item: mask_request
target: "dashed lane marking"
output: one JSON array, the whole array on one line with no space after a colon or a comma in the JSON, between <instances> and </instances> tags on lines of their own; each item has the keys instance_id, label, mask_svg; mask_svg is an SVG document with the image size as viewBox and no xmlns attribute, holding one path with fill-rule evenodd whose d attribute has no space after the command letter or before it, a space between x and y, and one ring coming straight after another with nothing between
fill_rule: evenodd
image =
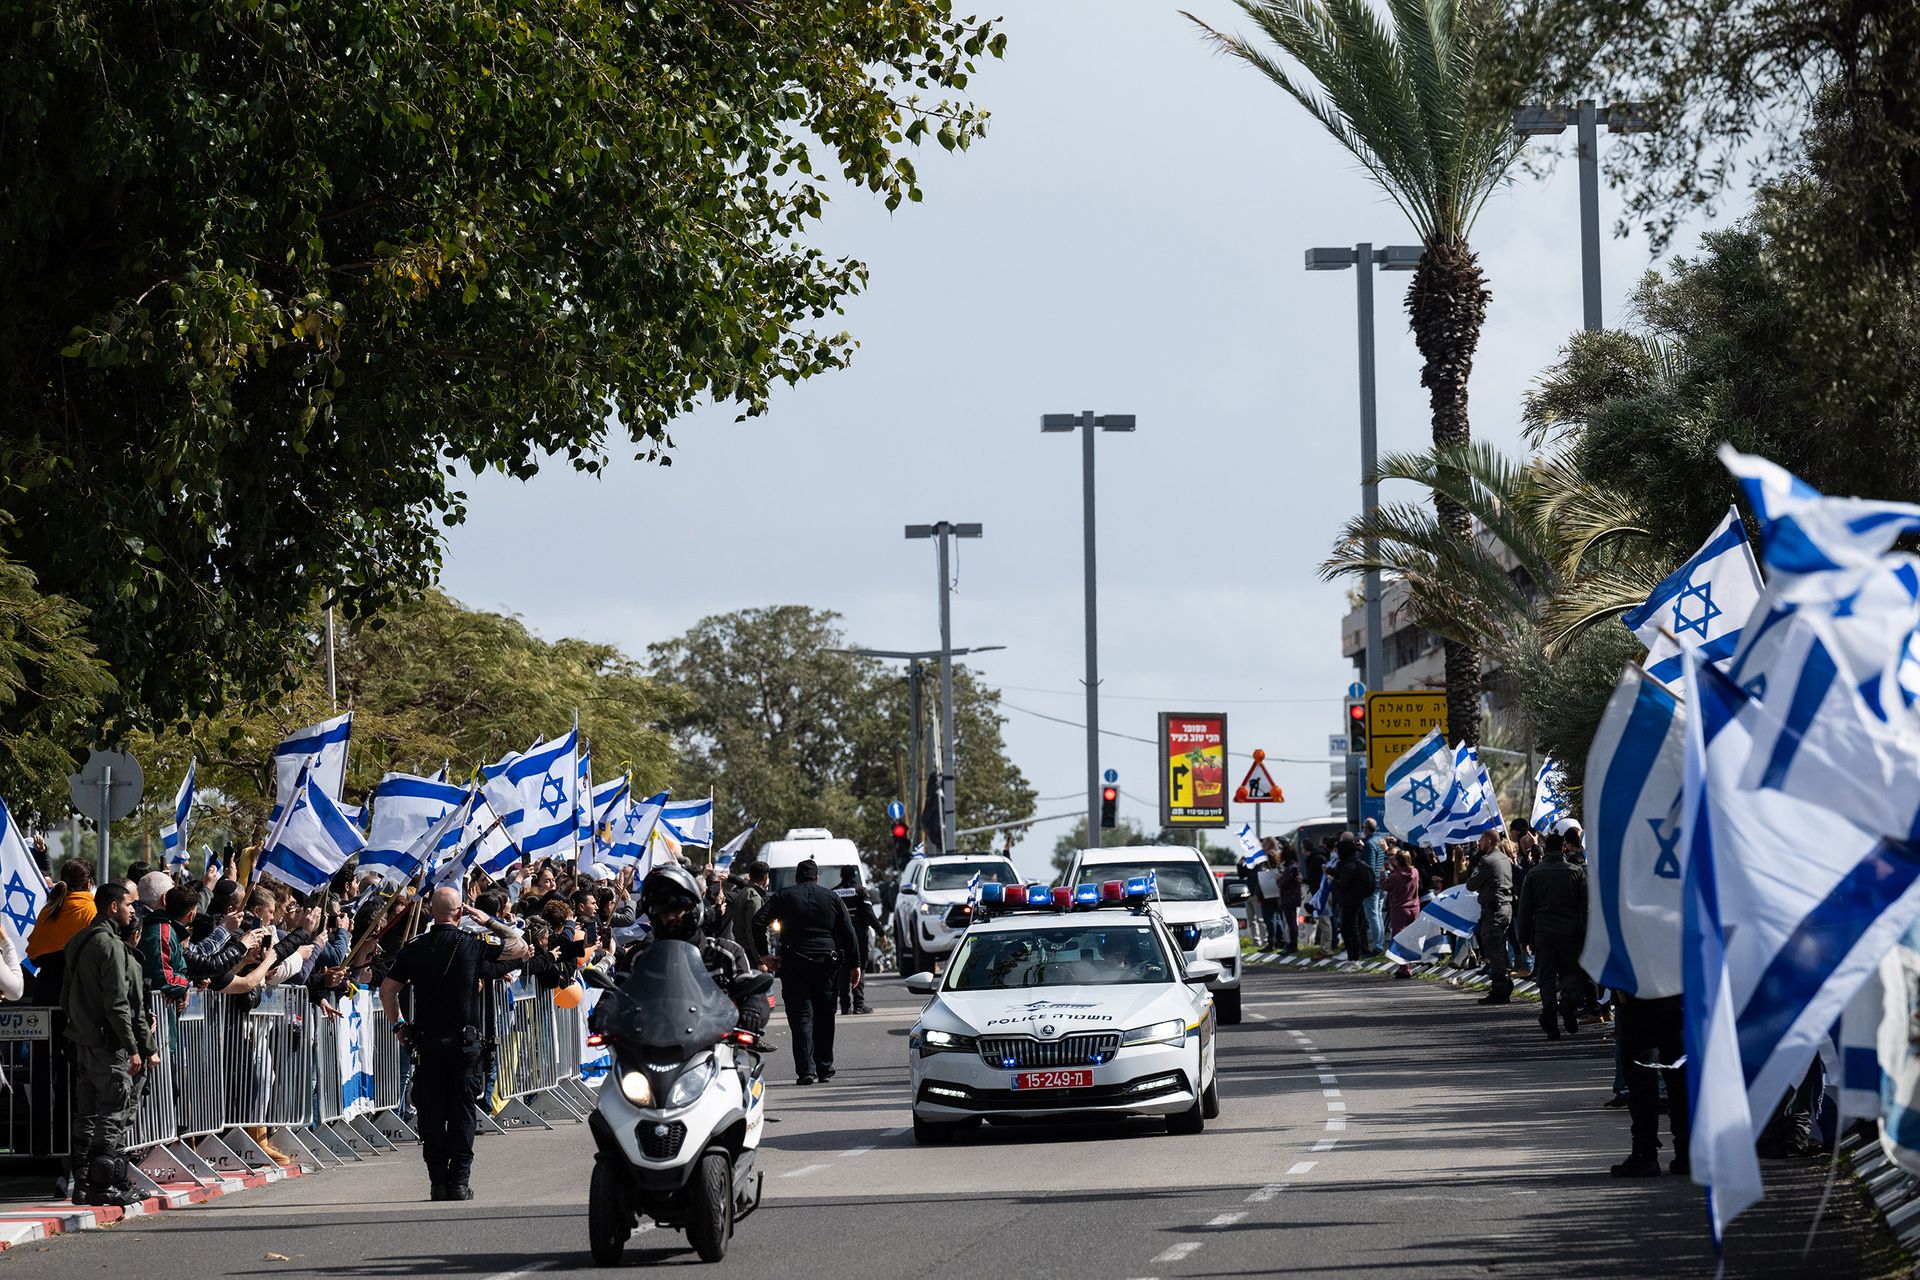
<instances>
[{"instance_id":1,"label":"dashed lane marking","mask_svg":"<svg viewBox=\"0 0 1920 1280\"><path fill-rule=\"evenodd\" d=\"M1153 1262L1180 1262L1201 1248L1202 1242L1196 1241L1183 1241L1172 1245L1154 1258Z\"/></svg>"},{"instance_id":2,"label":"dashed lane marking","mask_svg":"<svg viewBox=\"0 0 1920 1280\"><path fill-rule=\"evenodd\" d=\"M1332 1131L1344 1131L1347 1122L1345 1117L1341 1116L1335 1116L1327 1118L1326 1125L1327 1130Z\"/></svg>"},{"instance_id":3,"label":"dashed lane marking","mask_svg":"<svg viewBox=\"0 0 1920 1280\"><path fill-rule=\"evenodd\" d=\"M1264 1186L1251 1193L1246 1199L1246 1203L1265 1203L1274 1199L1286 1184L1276 1183Z\"/></svg>"},{"instance_id":4,"label":"dashed lane marking","mask_svg":"<svg viewBox=\"0 0 1920 1280\"><path fill-rule=\"evenodd\" d=\"M1328 1138L1316 1142L1310 1149L1312 1152L1321 1153L1333 1150L1337 1143L1338 1139Z\"/></svg>"},{"instance_id":5,"label":"dashed lane marking","mask_svg":"<svg viewBox=\"0 0 1920 1280\"><path fill-rule=\"evenodd\" d=\"M1323 1097L1332 1098L1339 1098L1342 1092L1336 1088L1322 1089Z\"/></svg>"},{"instance_id":6,"label":"dashed lane marking","mask_svg":"<svg viewBox=\"0 0 1920 1280\"><path fill-rule=\"evenodd\" d=\"M894 1137L906 1134L911 1130L911 1125L891 1128L883 1132L882 1137Z\"/></svg>"},{"instance_id":7,"label":"dashed lane marking","mask_svg":"<svg viewBox=\"0 0 1920 1280\"><path fill-rule=\"evenodd\" d=\"M792 1178L827 1169L828 1164L812 1164L779 1175L784 1178Z\"/></svg>"},{"instance_id":8,"label":"dashed lane marking","mask_svg":"<svg viewBox=\"0 0 1920 1280\"><path fill-rule=\"evenodd\" d=\"M548 1269L555 1264L551 1262L540 1262L525 1268L497 1274L486 1278L486 1280L519 1280L523 1277Z\"/></svg>"},{"instance_id":9,"label":"dashed lane marking","mask_svg":"<svg viewBox=\"0 0 1920 1280\"><path fill-rule=\"evenodd\" d=\"M1243 1211L1232 1211L1222 1213L1209 1220L1206 1226L1212 1228L1220 1228L1234 1225L1247 1217L1247 1213Z\"/></svg>"},{"instance_id":10,"label":"dashed lane marking","mask_svg":"<svg viewBox=\"0 0 1920 1280\"><path fill-rule=\"evenodd\" d=\"M873 1145L863 1145L840 1153L843 1158L856 1157L870 1152L875 1149Z\"/></svg>"},{"instance_id":11,"label":"dashed lane marking","mask_svg":"<svg viewBox=\"0 0 1920 1280\"><path fill-rule=\"evenodd\" d=\"M1348 1105L1343 1101L1330 1101L1325 1104L1328 1111L1345 1111Z\"/></svg>"},{"instance_id":12,"label":"dashed lane marking","mask_svg":"<svg viewBox=\"0 0 1920 1280\"><path fill-rule=\"evenodd\" d=\"M1316 1167L1317 1162L1311 1161L1304 1161L1294 1164L1288 1171L1287 1176L1292 1177L1303 1176Z\"/></svg>"}]
</instances>

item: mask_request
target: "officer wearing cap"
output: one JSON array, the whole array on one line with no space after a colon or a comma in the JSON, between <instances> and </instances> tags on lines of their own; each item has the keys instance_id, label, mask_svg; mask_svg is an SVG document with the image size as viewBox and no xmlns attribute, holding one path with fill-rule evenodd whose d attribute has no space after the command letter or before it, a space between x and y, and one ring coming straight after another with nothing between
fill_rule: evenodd
<instances>
[{"instance_id":1,"label":"officer wearing cap","mask_svg":"<svg viewBox=\"0 0 1920 1280\"><path fill-rule=\"evenodd\" d=\"M797 1084L805 1086L833 1078L835 987L842 963L852 964L859 953L853 925L842 899L820 885L818 864L810 859L798 863L795 883L778 890L752 918L756 950L763 955L768 952L767 928L778 921L781 934L777 962L793 1045ZM864 975L855 967L850 978L857 988Z\"/></svg>"},{"instance_id":2,"label":"officer wearing cap","mask_svg":"<svg viewBox=\"0 0 1920 1280\"><path fill-rule=\"evenodd\" d=\"M840 883L833 891L847 909L856 937L856 953L843 966L837 984L837 997L840 1014L866 1014L871 1012L862 987L853 981L853 973L864 973L870 960L871 932L876 918L871 897L864 885L860 883L857 868L850 864L841 868Z\"/></svg>"},{"instance_id":3,"label":"officer wearing cap","mask_svg":"<svg viewBox=\"0 0 1920 1280\"><path fill-rule=\"evenodd\" d=\"M510 973L530 952L517 931L464 903L459 889L447 885L435 891L431 901L432 928L401 948L379 990L383 1011L397 1039L415 1054L412 1096L434 1200L469 1200L473 1195L469 1182L477 1120L475 1108L486 1081L483 1063L486 1039L481 983ZM468 915L498 935L504 946L459 928L462 917ZM401 1017L399 992L412 987L412 1019Z\"/></svg>"}]
</instances>

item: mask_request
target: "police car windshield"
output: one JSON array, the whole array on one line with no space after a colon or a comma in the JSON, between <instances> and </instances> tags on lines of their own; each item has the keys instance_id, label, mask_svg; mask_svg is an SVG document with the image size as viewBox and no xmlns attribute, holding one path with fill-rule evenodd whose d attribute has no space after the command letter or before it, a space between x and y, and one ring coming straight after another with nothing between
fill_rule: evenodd
<instances>
[{"instance_id":1,"label":"police car windshield","mask_svg":"<svg viewBox=\"0 0 1920 1280\"><path fill-rule=\"evenodd\" d=\"M1080 880L1095 883L1146 876L1150 872L1155 874L1159 900L1172 902L1208 901L1216 898L1215 880L1210 870L1197 861L1183 860L1156 861L1146 860L1090 863L1081 868Z\"/></svg>"},{"instance_id":2,"label":"police car windshield","mask_svg":"<svg viewBox=\"0 0 1920 1280\"><path fill-rule=\"evenodd\" d=\"M1102 923L1079 928L1052 928L971 933L964 938L949 971L944 989L950 993L1067 985L1119 985L1169 982L1173 980L1170 962L1152 928L1144 923Z\"/></svg>"},{"instance_id":3,"label":"police car windshield","mask_svg":"<svg viewBox=\"0 0 1920 1280\"><path fill-rule=\"evenodd\" d=\"M929 866L927 873L925 888L929 890L950 890L966 888L975 872L980 874L982 883L1014 884L1019 882L1016 872L1008 863L997 861L964 862Z\"/></svg>"}]
</instances>

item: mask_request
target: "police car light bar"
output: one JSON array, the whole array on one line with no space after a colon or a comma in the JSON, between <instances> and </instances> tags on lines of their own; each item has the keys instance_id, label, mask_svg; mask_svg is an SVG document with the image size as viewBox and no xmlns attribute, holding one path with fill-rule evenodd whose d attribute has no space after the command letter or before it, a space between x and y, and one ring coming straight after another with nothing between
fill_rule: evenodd
<instances>
[{"instance_id":1,"label":"police car light bar","mask_svg":"<svg viewBox=\"0 0 1920 1280\"><path fill-rule=\"evenodd\" d=\"M1119 880L1104 881L1100 887L1101 901L1107 903L1119 903L1123 900L1125 892L1125 883Z\"/></svg>"},{"instance_id":2,"label":"police car light bar","mask_svg":"<svg viewBox=\"0 0 1920 1280\"><path fill-rule=\"evenodd\" d=\"M980 888L979 899L980 904L984 906L998 906L1003 905L1006 899L1006 886L997 882L983 883Z\"/></svg>"},{"instance_id":3,"label":"police car light bar","mask_svg":"<svg viewBox=\"0 0 1920 1280\"><path fill-rule=\"evenodd\" d=\"M1098 886L1088 883L1084 883L1077 886L1073 891L1073 901L1078 906L1087 907L1100 905L1101 895Z\"/></svg>"}]
</instances>

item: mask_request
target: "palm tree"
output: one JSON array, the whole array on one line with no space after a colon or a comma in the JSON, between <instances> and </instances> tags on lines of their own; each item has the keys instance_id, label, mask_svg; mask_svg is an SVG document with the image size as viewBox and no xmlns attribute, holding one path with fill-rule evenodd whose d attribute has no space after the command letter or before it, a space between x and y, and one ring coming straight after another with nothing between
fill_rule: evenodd
<instances>
[{"instance_id":1,"label":"palm tree","mask_svg":"<svg viewBox=\"0 0 1920 1280\"><path fill-rule=\"evenodd\" d=\"M1478 55L1499 14L1491 0L1384 0L1391 28L1368 0L1235 0L1239 7L1291 63L1189 15L1218 49L1248 63L1293 97L1347 149L1412 223L1425 248L1405 298L1430 400L1433 443L1439 451L1469 444L1468 381L1489 297L1468 233L1489 195L1505 179L1519 152L1510 124L1513 93ZM1447 638L1445 655L1449 718L1457 736L1477 742L1482 664L1477 646ZM1435 490L1435 511L1443 535L1464 547L1474 537L1468 511L1439 488Z\"/></svg>"}]
</instances>

